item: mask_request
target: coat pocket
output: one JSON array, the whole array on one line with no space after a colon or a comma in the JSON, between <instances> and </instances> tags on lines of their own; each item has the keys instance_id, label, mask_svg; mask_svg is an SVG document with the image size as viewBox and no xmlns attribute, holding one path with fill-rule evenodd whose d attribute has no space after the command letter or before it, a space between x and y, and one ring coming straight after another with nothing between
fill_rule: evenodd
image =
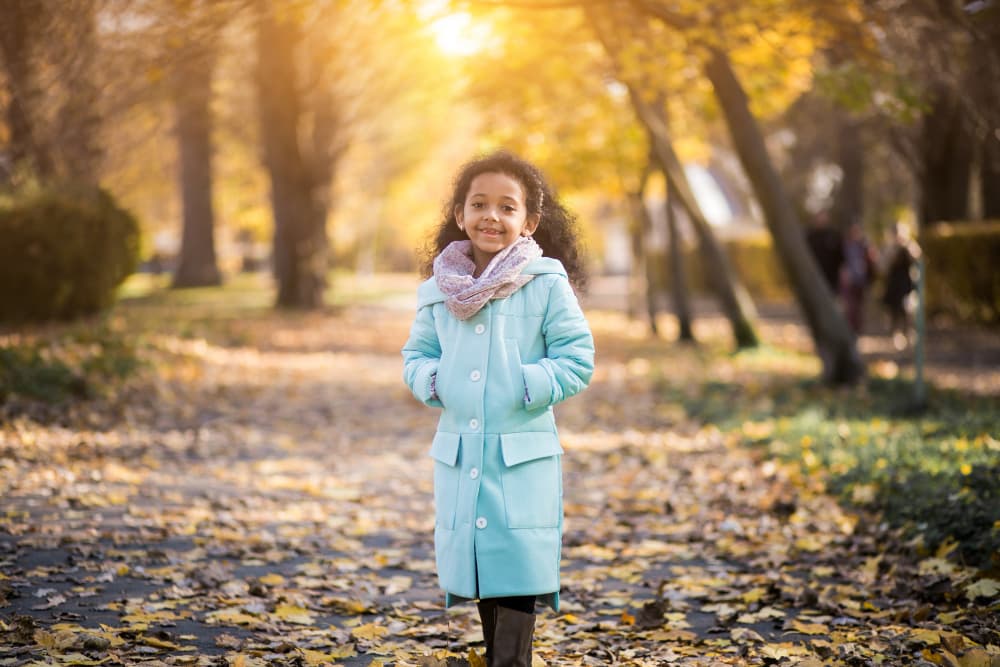
<instances>
[{"instance_id":1,"label":"coat pocket","mask_svg":"<svg viewBox=\"0 0 1000 667\"><path fill-rule=\"evenodd\" d=\"M507 528L558 528L561 518L561 501L562 493L561 460L562 449L554 432L520 432L500 435L504 466L501 475L507 523Z\"/></svg>"},{"instance_id":2,"label":"coat pocket","mask_svg":"<svg viewBox=\"0 0 1000 667\"><path fill-rule=\"evenodd\" d=\"M513 339L506 339L504 342L508 373L514 405L516 407L523 407L525 402L525 386L524 377L518 341Z\"/></svg>"},{"instance_id":3,"label":"coat pocket","mask_svg":"<svg viewBox=\"0 0 1000 667\"><path fill-rule=\"evenodd\" d=\"M435 523L437 527L453 530L455 520L460 479L459 455L460 451L460 435L456 433L439 432L435 435L429 455L434 459L434 489Z\"/></svg>"}]
</instances>

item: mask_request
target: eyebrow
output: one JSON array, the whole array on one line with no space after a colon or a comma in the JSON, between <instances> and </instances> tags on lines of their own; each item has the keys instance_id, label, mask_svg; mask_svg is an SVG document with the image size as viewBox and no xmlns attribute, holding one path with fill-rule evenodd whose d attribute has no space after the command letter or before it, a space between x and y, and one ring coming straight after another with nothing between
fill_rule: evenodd
<instances>
[{"instance_id":1,"label":"eyebrow","mask_svg":"<svg viewBox=\"0 0 1000 667\"><path fill-rule=\"evenodd\" d=\"M520 203L519 199L506 195L501 195L501 198L513 201L516 203ZM474 193L469 195L469 198L480 196L487 196L487 193Z\"/></svg>"}]
</instances>

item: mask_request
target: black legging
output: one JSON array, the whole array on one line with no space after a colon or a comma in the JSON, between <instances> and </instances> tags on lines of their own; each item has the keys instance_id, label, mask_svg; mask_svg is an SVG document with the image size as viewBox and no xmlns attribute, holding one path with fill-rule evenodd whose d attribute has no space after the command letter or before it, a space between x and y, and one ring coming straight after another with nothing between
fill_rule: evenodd
<instances>
[{"instance_id":1,"label":"black legging","mask_svg":"<svg viewBox=\"0 0 1000 667\"><path fill-rule=\"evenodd\" d=\"M536 600L536 596L530 595L528 596L516 596L492 598L498 606L526 613L534 613L534 609ZM485 602L488 600L482 600Z\"/></svg>"}]
</instances>

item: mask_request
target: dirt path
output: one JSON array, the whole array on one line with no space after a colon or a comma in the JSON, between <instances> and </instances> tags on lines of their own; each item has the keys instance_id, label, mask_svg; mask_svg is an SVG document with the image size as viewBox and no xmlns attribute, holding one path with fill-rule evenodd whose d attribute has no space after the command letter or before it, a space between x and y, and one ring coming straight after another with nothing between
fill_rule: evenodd
<instances>
[{"instance_id":1,"label":"dirt path","mask_svg":"<svg viewBox=\"0 0 1000 667\"><path fill-rule=\"evenodd\" d=\"M433 569L430 463L426 453L437 415L414 401L401 383L400 349L409 324L408 302L384 306L355 306L332 316L306 316L249 326L250 341L237 348L164 335L156 342L161 359L147 383L119 405L117 416L76 414L67 426L14 422L0 430L0 665L43 664L443 664L447 655L464 655L480 638L472 604L444 611ZM557 412L565 448L565 526L562 613L543 612L539 619L536 654L549 665L927 664L946 647L955 655L985 656L984 666L1000 664L997 610L967 604L952 583L962 574L946 563L910 563L883 553L878 526L843 510L798 471L737 447L726 434L692 423L674 406L656 401L657 349L617 313L592 313L600 354L593 386ZM682 363L668 372L696 373Z\"/></svg>"}]
</instances>

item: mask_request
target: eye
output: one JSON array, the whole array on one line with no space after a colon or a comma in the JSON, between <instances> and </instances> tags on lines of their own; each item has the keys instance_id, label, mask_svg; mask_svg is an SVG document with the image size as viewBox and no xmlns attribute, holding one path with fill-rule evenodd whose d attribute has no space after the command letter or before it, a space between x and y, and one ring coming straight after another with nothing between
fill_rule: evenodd
<instances>
[{"instance_id":1,"label":"eye","mask_svg":"<svg viewBox=\"0 0 1000 667\"><path fill-rule=\"evenodd\" d=\"M483 206L482 202L478 202L478 201L470 204L472 208L480 208Z\"/></svg>"},{"instance_id":2,"label":"eye","mask_svg":"<svg viewBox=\"0 0 1000 667\"><path fill-rule=\"evenodd\" d=\"M516 211L516 207L511 205L506 205L503 207L506 212L511 213L515 212Z\"/></svg>"}]
</instances>

